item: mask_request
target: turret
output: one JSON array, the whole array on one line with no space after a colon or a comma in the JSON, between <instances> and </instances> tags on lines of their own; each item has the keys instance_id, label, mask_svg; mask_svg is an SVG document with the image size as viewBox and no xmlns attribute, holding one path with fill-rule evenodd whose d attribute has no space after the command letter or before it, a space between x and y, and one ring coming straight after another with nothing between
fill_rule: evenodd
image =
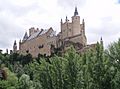
<instances>
[{"instance_id":1,"label":"turret","mask_svg":"<svg viewBox=\"0 0 120 89\"><path fill-rule=\"evenodd\" d=\"M82 21L83 27L85 25L84 18Z\"/></svg>"},{"instance_id":2,"label":"turret","mask_svg":"<svg viewBox=\"0 0 120 89\"><path fill-rule=\"evenodd\" d=\"M26 41L28 38L28 36L27 32L26 32L23 38L22 42Z\"/></svg>"},{"instance_id":3,"label":"turret","mask_svg":"<svg viewBox=\"0 0 120 89\"><path fill-rule=\"evenodd\" d=\"M102 48L102 50L104 50L104 46L103 41L101 36L100 43L100 44Z\"/></svg>"},{"instance_id":4,"label":"turret","mask_svg":"<svg viewBox=\"0 0 120 89\"><path fill-rule=\"evenodd\" d=\"M8 49L6 49L6 54L8 54Z\"/></svg>"},{"instance_id":5,"label":"turret","mask_svg":"<svg viewBox=\"0 0 120 89\"><path fill-rule=\"evenodd\" d=\"M13 47L13 51L14 53L17 52L17 44L15 39Z\"/></svg>"},{"instance_id":6,"label":"turret","mask_svg":"<svg viewBox=\"0 0 120 89\"><path fill-rule=\"evenodd\" d=\"M36 28L32 27L29 29L29 36L30 36L35 33L39 31L39 28L35 29Z\"/></svg>"},{"instance_id":7,"label":"turret","mask_svg":"<svg viewBox=\"0 0 120 89\"><path fill-rule=\"evenodd\" d=\"M100 43L102 45L103 45L103 41L101 36Z\"/></svg>"},{"instance_id":8,"label":"turret","mask_svg":"<svg viewBox=\"0 0 120 89\"><path fill-rule=\"evenodd\" d=\"M21 50L21 40L20 38L19 45L19 50Z\"/></svg>"},{"instance_id":9,"label":"turret","mask_svg":"<svg viewBox=\"0 0 120 89\"><path fill-rule=\"evenodd\" d=\"M66 23L68 20L66 15L66 17Z\"/></svg>"},{"instance_id":10,"label":"turret","mask_svg":"<svg viewBox=\"0 0 120 89\"><path fill-rule=\"evenodd\" d=\"M83 28L82 31L83 29L83 34L85 34L85 22L83 18L82 23Z\"/></svg>"},{"instance_id":11,"label":"turret","mask_svg":"<svg viewBox=\"0 0 120 89\"><path fill-rule=\"evenodd\" d=\"M72 18L72 25L73 31L73 35L81 34L80 19L80 15L79 17L78 14L77 7L75 7L74 17L73 15Z\"/></svg>"},{"instance_id":12,"label":"turret","mask_svg":"<svg viewBox=\"0 0 120 89\"><path fill-rule=\"evenodd\" d=\"M63 22L61 18L60 26L61 28L61 33L62 31L62 26Z\"/></svg>"},{"instance_id":13,"label":"turret","mask_svg":"<svg viewBox=\"0 0 120 89\"><path fill-rule=\"evenodd\" d=\"M61 25L63 22L61 18L61 20Z\"/></svg>"}]
</instances>

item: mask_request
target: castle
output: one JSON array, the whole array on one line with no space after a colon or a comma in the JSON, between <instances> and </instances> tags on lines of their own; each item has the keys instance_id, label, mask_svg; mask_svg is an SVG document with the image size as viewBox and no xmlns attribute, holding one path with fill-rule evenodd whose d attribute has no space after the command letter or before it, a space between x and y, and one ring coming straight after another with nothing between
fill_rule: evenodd
<instances>
[{"instance_id":1,"label":"castle","mask_svg":"<svg viewBox=\"0 0 120 89\"><path fill-rule=\"evenodd\" d=\"M60 23L61 25L61 30L56 36L55 32L51 26L49 29L42 29L36 28L36 29L33 27L29 29L29 36L27 32L25 34L22 40L19 41L19 50L17 50L17 44L15 40L13 47L13 52L17 52L21 54L22 54L26 55L24 54L30 53L33 57L37 57L39 53L40 54L50 56L53 51L52 49L53 47L57 49L57 48L61 48L62 53L63 52L69 48L71 44L74 45L75 49L79 51L83 50L83 49L91 46L95 46L93 45L87 45L87 39L85 33L85 23L83 18L82 23L80 23L80 16L78 14L77 7L75 7L74 15L72 17L72 21L70 22L67 17L67 15L64 23L62 20L62 18Z\"/></svg>"}]
</instances>

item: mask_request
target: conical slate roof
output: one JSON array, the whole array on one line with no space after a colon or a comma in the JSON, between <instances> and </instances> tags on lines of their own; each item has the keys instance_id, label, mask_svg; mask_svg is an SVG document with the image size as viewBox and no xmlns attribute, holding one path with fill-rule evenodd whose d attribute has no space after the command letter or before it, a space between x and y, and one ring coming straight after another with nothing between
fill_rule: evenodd
<instances>
[{"instance_id":1,"label":"conical slate roof","mask_svg":"<svg viewBox=\"0 0 120 89\"><path fill-rule=\"evenodd\" d=\"M79 15L78 14L77 7L75 7L74 17L75 16Z\"/></svg>"},{"instance_id":2,"label":"conical slate roof","mask_svg":"<svg viewBox=\"0 0 120 89\"><path fill-rule=\"evenodd\" d=\"M27 32L26 32L23 38L23 42L24 41L28 39L28 35Z\"/></svg>"}]
</instances>

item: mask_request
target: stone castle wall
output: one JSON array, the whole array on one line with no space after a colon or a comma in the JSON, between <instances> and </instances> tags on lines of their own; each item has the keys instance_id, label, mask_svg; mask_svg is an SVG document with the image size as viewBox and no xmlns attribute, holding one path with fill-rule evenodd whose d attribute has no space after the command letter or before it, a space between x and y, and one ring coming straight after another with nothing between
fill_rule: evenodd
<instances>
[{"instance_id":1,"label":"stone castle wall","mask_svg":"<svg viewBox=\"0 0 120 89\"><path fill-rule=\"evenodd\" d=\"M77 8L74 13L74 16L72 16L72 21L70 22L67 18L66 16L66 21L64 22L63 23L61 19L61 30L59 34L55 35L53 34L54 30L51 28L46 31L46 33L43 29L39 30L37 27L37 29L33 28L33 27L29 29L29 35L28 37L27 32L25 35L22 42L19 43L20 49L19 48L19 53L23 54L27 54L28 53L32 54L33 57L37 57L39 53L40 54L43 54L41 55L47 54L45 55L50 56L51 54L51 45L54 45L55 48L58 48L62 46L65 46L64 48L66 49L67 48L64 44L64 43L68 43L65 41L69 41L67 42L70 43L79 44L83 46L81 47L85 47L87 44L87 40L85 34L85 28L84 19L81 25L80 20L80 16L78 16ZM15 48L14 45L13 47Z\"/></svg>"}]
</instances>

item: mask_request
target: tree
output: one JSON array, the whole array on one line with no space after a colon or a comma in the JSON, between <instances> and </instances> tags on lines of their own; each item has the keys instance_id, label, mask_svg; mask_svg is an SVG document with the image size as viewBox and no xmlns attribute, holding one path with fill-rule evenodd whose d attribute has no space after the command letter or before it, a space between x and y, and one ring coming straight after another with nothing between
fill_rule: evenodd
<instances>
[{"instance_id":1,"label":"tree","mask_svg":"<svg viewBox=\"0 0 120 89\"><path fill-rule=\"evenodd\" d=\"M119 83L120 77L120 38L118 41L111 44L110 44L108 48L105 52L108 57L110 61L111 69L112 72L110 73L114 76L112 76L112 81L113 89L119 89L120 85L120 81Z\"/></svg>"},{"instance_id":2,"label":"tree","mask_svg":"<svg viewBox=\"0 0 120 89\"><path fill-rule=\"evenodd\" d=\"M8 68L4 67L3 69L6 71L7 75L7 79L5 80L0 81L0 89L16 89L18 83L18 79L15 74L11 72Z\"/></svg>"},{"instance_id":3,"label":"tree","mask_svg":"<svg viewBox=\"0 0 120 89\"><path fill-rule=\"evenodd\" d=\"M19 79L19 84L18 89L34 89L33 84L33 83L30 79L29 75L23 74Z\"/></svg>"}]
</instances>

